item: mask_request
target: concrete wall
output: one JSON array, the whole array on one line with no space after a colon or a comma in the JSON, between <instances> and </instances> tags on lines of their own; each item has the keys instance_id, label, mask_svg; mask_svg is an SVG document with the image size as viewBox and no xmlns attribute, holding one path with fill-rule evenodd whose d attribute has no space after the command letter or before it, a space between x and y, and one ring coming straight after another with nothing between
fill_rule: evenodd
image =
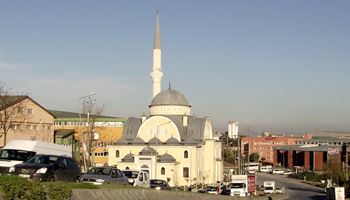
<instances>
[{"instance_id":1,"label":"concrete wall","mask_svg":"<svg viewBox=\"0 0 350 200\"><path fill-rule=\"evenodd\" d=\"M269 197L266 196L254 197L249 197L245 198L235 197L220 195L214 195L195 193L191 192L175 191L160 191L149 189L89 189L73 189L73 195L72 200L109 200L113 199L124 200L195 200L237 200L241 199L250 200L252 199L257 200L265 200ZM287 195L275 195L271 198L274 200L278 200L285 199Z\"/></svg>"}]
</instances>

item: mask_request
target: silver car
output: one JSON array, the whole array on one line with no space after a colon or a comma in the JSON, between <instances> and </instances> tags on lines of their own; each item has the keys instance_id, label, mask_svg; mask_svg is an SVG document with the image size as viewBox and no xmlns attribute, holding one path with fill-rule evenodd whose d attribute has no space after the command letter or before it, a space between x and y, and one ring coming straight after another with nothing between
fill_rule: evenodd
<instances>
[{"instance_id":1,"label":"silver car","mask_svg":"<svg viewBox=\"0 0 350 200\"><path fill-rule=\"evenodd\" d=\"M89 170L86 174L81 175L79 181L84 182L91 183L96 185L100 185L104 183L109 183L128 184L128 179L123 173L123 172L115 167L94 167Z\"/></svg>"}]
</instances>

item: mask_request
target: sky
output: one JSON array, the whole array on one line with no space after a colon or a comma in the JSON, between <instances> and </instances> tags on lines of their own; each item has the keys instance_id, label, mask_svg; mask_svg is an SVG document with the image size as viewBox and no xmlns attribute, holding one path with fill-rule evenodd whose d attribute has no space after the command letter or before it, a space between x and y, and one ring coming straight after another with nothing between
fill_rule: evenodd
<instances>
[{"instance_id":1,"label":"sky","mask_svg":"<svg viewBox=\"0 0 350 200\"><path fill-rule=\"evenodd\" d=\"M215 131L226 131L228 121L238 121L241 132L261 133L263 130L278 133L298 133L324 131L350 131L350 1L302 0L279 1L227 0L210 1L202 0L163 0L125 1L109 0L99 1L81 0L71 1L67 0L55 1L36 0L30 1L0 0L0 81L6 84L7 89L14 94L27 94L48 109L79 112L82 108L79 98L94 92L97 104L104 106L104 114L124 117L139 116L143 113L148 113L148 106L152 99L151 78L152 54L155 26L155 13L159 8L160 18L163 75L162 90L167 89L170 81L172 88L184 94L192 106L192 114L202 117L210 115Z\"/></svg>"}]
</instances>

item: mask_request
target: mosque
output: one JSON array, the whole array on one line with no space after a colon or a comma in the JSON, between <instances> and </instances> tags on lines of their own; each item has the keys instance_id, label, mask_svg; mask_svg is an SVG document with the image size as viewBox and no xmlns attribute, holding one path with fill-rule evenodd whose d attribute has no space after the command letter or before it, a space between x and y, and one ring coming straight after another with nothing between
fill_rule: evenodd
<instances>
[{"instance_id":1,"label":"mosque","mask_svg":"<svg viewBox=\"0 0 350 200\"><path fill-rule=\"evenodd\" d=\"M149 115L143 115L139 118L133 117L128 118L124 126L123 137L118 141L116 146L111 146L108 151L108 165L117 165L118 169L123 169L141 170L149 172L151 179L162 179L168 181L171 186L188 186L196 183L209 184L214 184L223 179L223 162L221 154L221 144L217 139L213 138L213 131L210 117L198 117L191 115L191 106L185 96L179 92L171 88L161 91L161 81L162 77L160 35L159 15L157 12L156 23L155 38L153 52L153 65L151 74L153 87L153 99L149 107Z\"/></svg>"}]
</instances>

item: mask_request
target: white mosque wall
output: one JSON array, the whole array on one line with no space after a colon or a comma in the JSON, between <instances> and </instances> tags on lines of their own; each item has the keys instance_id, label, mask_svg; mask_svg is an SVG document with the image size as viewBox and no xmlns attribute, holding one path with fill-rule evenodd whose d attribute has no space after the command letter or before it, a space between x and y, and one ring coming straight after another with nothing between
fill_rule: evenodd
<instances>
[{"instance_id":1,"label":"white mosque wall","mask_svg":"<svg viewBox=\"0 0 350 200\"><path fill-rule=\"evenodd\" d=\"M181 139L181 138L178 130L176 125L168 118L161 116L153 116L144 121L138 131L137 136L138 137L142 139L146 142L150 140L155 137L159 139L161 142L165 142L170 138L174 138L178 140L180 143Z\"/></svg>"},{"instance_id":2,"label":"white mosque wall","mask_svg":"<svg viewBox=\"0 0 350 200\"><path fill-rule=\"evenodd\" d=\"M166 154L169 154L176 159L176 163L158 163L155 167L155 155L153 158L146 156L142 158L150 158L149 167L151 178L159 178L164 180L168 180L171 186L188 186L196 183L213 184L222 180L222 161L220 161L221 155L221 143L208 139L202 147L192 146L176 146L162 145L158 146L152 145L150 146L158 151L159 156ZM139 152L147 146L138 146L134 145L132 146L110 146L109 151L108 164L112 166L116 165L119 169L123 170L127 168L134 170L141 170L141 166L146 163L138 158ZM121 158L130 153L135 154L135 163L121 163ZM189 172L188 177L184 177L184 168L188 168ZM116 151L119 150L119 158L116 158ZM164 166L165 174L161 174L162 167ZM188 158L185 157L185 150L188 154Z\"/></svg>"},{"instance_id":3,"label":"white mosque wall","mask_svg":"<svg viewBox=\"0 0 350 200\"><path fill-rule=\"evenodd\" d=\"M150 113L151 117L153 115L187 115L189 116L191 112L191 108L188 106L183 106L167 105L163 105L161 106L154 106L150 107Z\"/></svg>"}]
</instances>

